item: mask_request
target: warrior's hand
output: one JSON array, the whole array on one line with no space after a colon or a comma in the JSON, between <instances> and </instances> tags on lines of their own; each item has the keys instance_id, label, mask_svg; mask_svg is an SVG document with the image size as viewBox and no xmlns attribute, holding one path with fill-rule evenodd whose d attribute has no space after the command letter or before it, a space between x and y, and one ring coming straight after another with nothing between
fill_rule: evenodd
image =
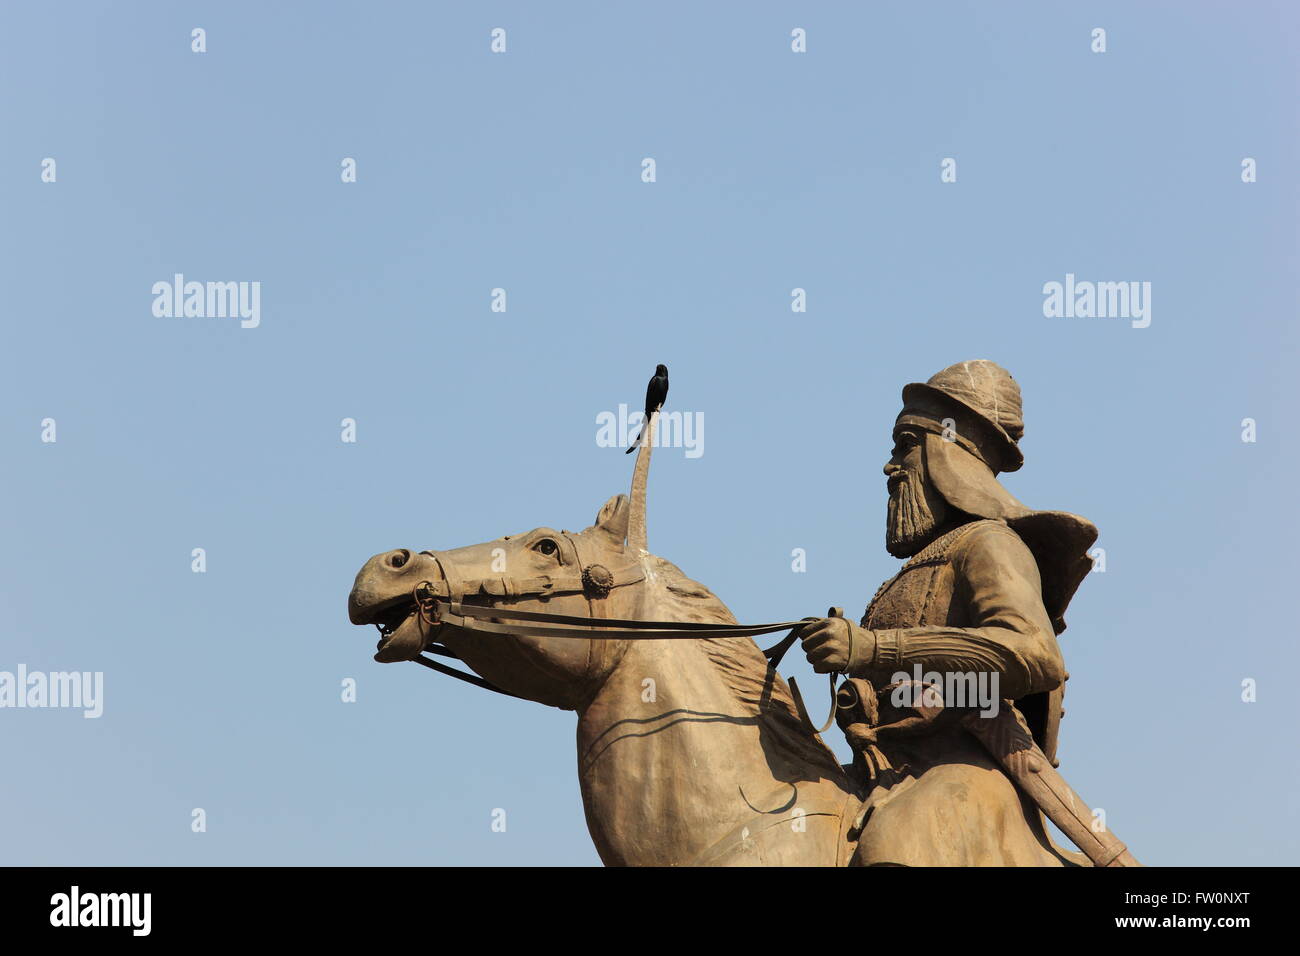
<instances>
[{"instance_id":1,"label":"warrior's hand","mask_svg":"<svg viewBox=\"0 0 1300 956\"><path fill-rule=\"evenodd\" d=\"M874 657L875 637L871 631L864 629L841 617L829 617L815 620L802 627L800 637L806 656L816 673L847 673L852 668L860 667Z\"/></svg>"}]
</instances>

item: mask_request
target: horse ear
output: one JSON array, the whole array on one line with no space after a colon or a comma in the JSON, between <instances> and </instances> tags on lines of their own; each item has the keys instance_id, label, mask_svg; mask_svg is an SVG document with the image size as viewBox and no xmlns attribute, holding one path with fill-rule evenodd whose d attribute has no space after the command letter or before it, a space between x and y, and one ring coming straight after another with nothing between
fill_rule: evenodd
<instances>
[{"instance_id":1,"label":"horse ear","mask_svg":"<svg viewBox=\"0 0 1300 956\"><path fill-rule=\"evenodd\" d=\"M628 497L622 493L610 498L602 507L596 518L594 527L603 531L614 540L615 546L622 547L627 535L630 506Z\"/></svg>"},{"instance_id":2,"label":"horse ear","mask_svg":"<svg viewBox=\"0 0 1300 956\"><path fill-rule=\"evenodd\" d=\"M646 522L646 505L648 472L652 450L655 440L656 428L659 418L659 410L654 410L644 425L633 474L626 550L635 557L648 552Z\"/></svg>"}]
</instances>

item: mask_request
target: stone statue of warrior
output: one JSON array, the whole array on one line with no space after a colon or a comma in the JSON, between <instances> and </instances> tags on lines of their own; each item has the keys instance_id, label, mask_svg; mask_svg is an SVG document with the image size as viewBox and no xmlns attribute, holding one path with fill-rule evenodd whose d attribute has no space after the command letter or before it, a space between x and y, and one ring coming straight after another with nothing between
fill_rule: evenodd
<instances>
[{"instance_id":1,"label":"stone statue of warrior","mask_svg":"<svg viewBox=\"0 0 1300 956\"><path fill-rule=\"evenodd\" d=\"M1021 468L1022 407L1020 389L1007 371L989 360L961 362L902 390L903 408L894 425L892 456L884 468L889 493L885 548L905 563L897 575L880 587L858 626L840 617L821 618L800 631L804 649L816 672L845 672L864 698L857 744L873 748L876 756L859 827L858 863L916 865L1059 865L1083 862L1079 855L1059 849L1047 838L1036 802L970 728L971 708L930 708L899 694L919 673L978 676L997 687L997 693L1051 764L1046 774L1059 781L1053 767L1066 671L1057 639L1069 600L1092 566L1087 551L1098 534L1090 521L1069 513L1032 511L1007 493L995 476Z\"/></svg>"}]
</instances>

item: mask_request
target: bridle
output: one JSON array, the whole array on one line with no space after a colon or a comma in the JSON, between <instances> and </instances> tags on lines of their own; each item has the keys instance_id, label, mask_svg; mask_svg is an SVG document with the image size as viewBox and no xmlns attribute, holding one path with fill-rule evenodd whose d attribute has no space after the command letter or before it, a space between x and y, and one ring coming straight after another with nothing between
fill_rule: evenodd
<instances>
[{"instance_id":1,"label":"bridle","mask_svg":"<svg viewBox=\"0 0 1300 956\"><path fill-rule=\"evenodd\" d=\"M643 581L646 573L638 560L611 571L604 564L583 562L576 540L566 531L558 536L568 545L560 550L562 572L520 579L493 577L460 580L449 573L451 562L435 551L419 552L433 559L441 575L441 581L423 580L411 589L417 612L428 636L422 652L460 660L459 655L432 637L442 625L474 633L566 639L674 640L743 638L784 631L791 632L777 644L762 652L774 671L799 635L799 629L813 618L756 625L653 621L606 618L603 603L612 590ZM464 603L464 598L481 595L511 598L537 598L580 593L587 597L592 613L587 617ZM503 695L521 697L480 677L442 664L422 654L412 660L438 672ZM823 733L834 719L837 674L830 674L832 713L820 729L811 722L794 678L787 680L801 721L810 732Z\"/></svg>"}]
</instances>

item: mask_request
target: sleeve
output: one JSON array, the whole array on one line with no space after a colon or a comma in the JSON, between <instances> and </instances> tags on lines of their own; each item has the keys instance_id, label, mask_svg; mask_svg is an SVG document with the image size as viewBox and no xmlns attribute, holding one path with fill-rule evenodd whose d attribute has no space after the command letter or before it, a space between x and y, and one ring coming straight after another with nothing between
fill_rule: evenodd
<instances>
[{"instance_id":1,"label":"sleeve","mask_svg":"<svg viewBox=\"0 0 1300 956\"><path fill-rule=\"evenodd\" d=\"M855 675L886 681L899 671L911 671L918 663L923 670L944 673L998 673L1000 697L1014 699L1057 687L1065 677L1063 659L1042 600L1039 571L1032 553L1015 532L1001 525L990 524L974 530L959 542L953 553L954 600L967 603L971 627L928 626L871 631L876 646L871 660Z\"/></svg>"}]
</instances>

